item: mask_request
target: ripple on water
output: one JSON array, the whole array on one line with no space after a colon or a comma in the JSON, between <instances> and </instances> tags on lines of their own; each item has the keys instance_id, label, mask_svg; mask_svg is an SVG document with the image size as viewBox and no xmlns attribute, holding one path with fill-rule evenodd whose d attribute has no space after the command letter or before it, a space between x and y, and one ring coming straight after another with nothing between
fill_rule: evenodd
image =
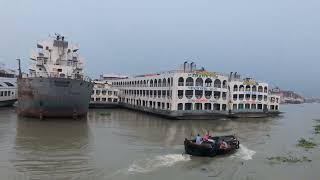
<instances>
[{"instance_id":1,"label":"ripple on water","mask_svg":"<svg viewBox=\"0 0 320 180\"><path fill-rule=\"evenodd\" d=\"M90 161L90 157L77 154L68 154L62 155L60 154L56 156L51 154L52 155L43 155L28 153L28 155L17 154L16 158L12 162L14 166L18 172L26 174L33 178L44 178L48 176L61 177L70 177L74 178L77 177L81 177L81 175L90 174L94 169L87 162Z\"/></svg>"},{"instance_id":2,"label":"ripple on water","mask_svg":"<svg viewBox=\"0 0 320 180\"><path fill-rule=\"evenodd\" d=\"M237 152L233 155L230 157L235 157L245 160L251 160L254 155L255 155L256 151L251 150L245 146L241 144L240 143L240 147Z\"/></svg>"},{"instance_id":3,"label":"ripple on water","mask_svg":"<svg viewBox=\"0 0 320 180\"><path fill-rule=\"evenodd\" d=\"M154 157L156 158L150 159L145 159L136 161L131 165L129 166L128 171L129 174L142 173L147 173L153 171L162 167L169 167L179 162L183 162L191 160L190 159L190 155L180 154L169 154L165 155L162 155Z\"/></svg>"}]
</instances>

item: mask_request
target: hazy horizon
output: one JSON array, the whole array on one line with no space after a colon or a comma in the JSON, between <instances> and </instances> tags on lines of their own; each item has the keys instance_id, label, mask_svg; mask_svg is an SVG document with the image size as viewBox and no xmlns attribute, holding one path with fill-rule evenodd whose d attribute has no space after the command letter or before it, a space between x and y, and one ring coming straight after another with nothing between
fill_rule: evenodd
<instances>
[{"instance_id":1,"label":"hazy horizon","mask_svg":"<svg viewBox=\"0 0 320 180\"><path fill-rule=\"evenodd\" d=\"M100 74L111 73L133 75L177 69L186 60L193 61L209 70L225 73L238 72L256 79L266 81L273 86L278 86L283 89L293 90L306 96L320 97L320 81L317 75L320 64L320 22L318 18L320 14L320 1L311 0L307 1L285 0L277 1L273 0L262 2L245 0L241 1L213 1L205 0L195 1L191 0L163 1L138 0L134 1L125 0L89 1L80 0L76 2L63 0L49 1L32 0L28 1L16 0L0 0L0 21L1 25L0 42L0 61L12 68L16 67L16 58L21 58L23 67L26 72L31 49L36 49L36 42L47 38L49 34L60 33L66 36L69 41L80 44L79 54L85 59L85 70L91 78L98 78Z\"/></svg>"}]
</instances>

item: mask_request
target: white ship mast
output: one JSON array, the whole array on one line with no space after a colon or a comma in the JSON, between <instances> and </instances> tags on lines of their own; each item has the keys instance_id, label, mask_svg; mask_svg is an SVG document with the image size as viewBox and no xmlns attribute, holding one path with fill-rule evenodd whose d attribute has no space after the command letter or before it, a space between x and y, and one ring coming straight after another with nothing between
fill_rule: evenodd
<instances>
[{"instance_id":1,"label":"white ship mast","mask_svg":"<svg viewBox=\"0 0 320 180\"><path fill-rule=\"evenodd\" d=\"M76 45L72 44L65 40L65 37L56 33L54 38L52 37L48 40L37 43L38 52L33 52L30 59L34 61L30 66L30 77L56 77L77 79L81 79L84 77L82 60L79 56L77 52L79 48Z\"/></svg>"}]
</instances>

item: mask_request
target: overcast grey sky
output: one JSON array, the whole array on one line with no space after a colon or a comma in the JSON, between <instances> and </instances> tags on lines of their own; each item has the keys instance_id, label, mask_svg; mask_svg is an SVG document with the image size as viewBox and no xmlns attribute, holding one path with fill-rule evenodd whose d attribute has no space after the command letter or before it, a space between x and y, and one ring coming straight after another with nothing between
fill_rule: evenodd
<instances>
[{"instance_id":1,"label":"overcast grey sky","mask_svg":"<svg viewBox=\"0 0 320 180\"><path fill-rule=\"evenodd\" d=\"M221 72L237 71L258 79L267 81L272 85L294 90L308 96L320 96L320 82L319 78L320 58L320 0L267 0L263 1L251 0L111 0L14 0L0 0L0 61L13 68L16 64L15 58L22 58L25 70L30 52L35 46L37 41L47 38L48 34L58 32L67 36L69 40L79 44L81 55L85 58L86 70L91 77L98 77L99 74L108 73L138 74L163 71L177 68L184 60L192 60L209 70Z\"/></svg>"}]
</instances>

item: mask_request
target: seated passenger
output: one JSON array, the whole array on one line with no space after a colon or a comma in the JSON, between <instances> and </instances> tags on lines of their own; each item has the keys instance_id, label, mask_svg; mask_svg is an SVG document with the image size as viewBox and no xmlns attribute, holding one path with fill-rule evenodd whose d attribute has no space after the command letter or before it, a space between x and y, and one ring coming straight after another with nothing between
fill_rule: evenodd
<instances>
[{"instance_id":1,"label":"seated passenger","mask_svg":"<svg viewBox=\"0 0 320 180\"><path fill-rule=\"evenodd\" d=\"M209 138L209 131L207 131L204 136L203 139L204 142L207 142Z\"/></svg>"},{"instance_id":2,"label":"seated passenger","mask_svg":"<svg viewBox=\"0 0 320 180\"><path fill-rule=\"evenodd\" d=\"M196 137L196 144L201 144L202 143L202 139L200 135L198 134Z\"/></svg>"},{"instance_id":3,"label":"seated passenger","mask_svg":"<svg viewBox=\"0 0 320 180\"><path fill-rule=\"evenodd\" d=\"M228 148L228 144L223 140L222 141L219 148L222 149L227 149Z\"/></svg>"}]
</instances>

